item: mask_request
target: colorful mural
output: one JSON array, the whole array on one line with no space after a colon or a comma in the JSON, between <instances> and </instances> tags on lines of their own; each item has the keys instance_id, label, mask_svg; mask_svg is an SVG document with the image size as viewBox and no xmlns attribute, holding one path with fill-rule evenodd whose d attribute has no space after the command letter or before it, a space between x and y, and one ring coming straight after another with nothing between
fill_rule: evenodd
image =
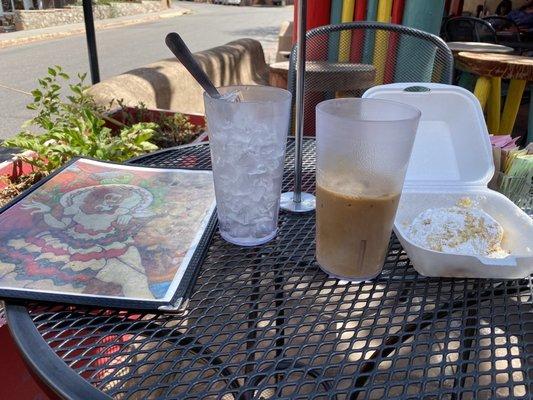
<instances>
[{"instance_id":1,"label":"colorful mural","mask_svg":"<svg viewBox=\"0 0 533 400\"><path fill-rule=\"evenodd\" d=\"M121 297L150 300L165 298L172 281L187 264L186 256L210 217L214 204L214 193L211 173L206 171L165 170L125 166L79 159L0 215L0 287L27 289L75 294Z\"/></svg>"}]
</instances>

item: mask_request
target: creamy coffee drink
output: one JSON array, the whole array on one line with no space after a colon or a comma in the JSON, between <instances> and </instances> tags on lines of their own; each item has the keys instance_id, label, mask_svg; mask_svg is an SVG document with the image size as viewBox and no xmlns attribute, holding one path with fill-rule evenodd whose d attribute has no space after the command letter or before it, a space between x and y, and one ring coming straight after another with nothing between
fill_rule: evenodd
<instances>
[{"instance_id":1,"label":"creamy coffee drink","mask_svg":"<svg viewBox=\"0 0 533 400\"><path fill-rule=\"evenodd\" d=\"M334 192L319 185L317 189L316 228L316 254L319 265L327 272L337 277L355 281L360 281L372 278L380 272L386 255L396 212L401 194L394 194L372 197L348 195Z\"/></svg>"}]
</instances>

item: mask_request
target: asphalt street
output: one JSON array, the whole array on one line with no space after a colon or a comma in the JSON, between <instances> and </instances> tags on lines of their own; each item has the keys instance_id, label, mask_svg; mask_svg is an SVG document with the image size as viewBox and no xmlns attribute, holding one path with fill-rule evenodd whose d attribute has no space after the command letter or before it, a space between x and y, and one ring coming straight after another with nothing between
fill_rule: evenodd
<instances>
[{"instance_id":1,"label":"asphalt street","mask_svg":"<svg viewBox=\"0 0 533 400\"><path fill-rule=\"evenodd\" d=\"M172 55L164 43L164 36L172 30L180 33L193 52L223 44L237 38L248 37L259 39L267 49L275 48L280 25L282 21L292 19L293 7L245 7L214 5L180 1L176 3L193 11L192 14L162 20L155 22L99 31L96 33L99 58L101 79L105 79L112 76ZM23 92L28 92L35 88L37 78L43 76L50 65L60 65L71 75L88 71L88 60L85 36L77 35L71 37L0 49L0 139L8 137L18 132L22 123L31 117L31 112L24 107L32 98Z\"/></svg>"}]
</instances>

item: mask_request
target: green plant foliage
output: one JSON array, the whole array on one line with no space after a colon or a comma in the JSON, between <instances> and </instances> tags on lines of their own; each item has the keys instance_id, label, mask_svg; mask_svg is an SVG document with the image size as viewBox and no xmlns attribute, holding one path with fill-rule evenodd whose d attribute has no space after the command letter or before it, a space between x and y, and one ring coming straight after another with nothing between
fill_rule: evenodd
<instances>
[{"instance_id":1,"label":"green plant foliage","mask_svg":"<svg viewBox=\"0 0 533 400\"><path fill-rule=\"evenodd\" d=\"M33 151L37 155L33 157L21 157L38 171L45 175L56 169L75 156L85 156L110 161L121 162L146 152L156 150L157 146L150 142L158 127L155 123L138 123L122 128L118 135L112 133L111 129L105 126L104 109L96 105L93 98L86 91L85 74L80 74L76 83L70 83L70 77L58 66L48 68L48 75L38 81L40 86L32 92L33 100L27 107L36 111L36 116L26 123L23 131L13 138L5 140L3 145ZM64 101L60 89L68 84L69 94Z\"/></svg>"},{"instance_id":2,"label":"green plant foliage","mask_svg":"<svg viewBox=\"0 0 533 400\"><path fill-rule=\"evenodd\" d=\"M143 102L139 103L134 109L133 113L127 112L123 100L114 100L109 107L112 108L115 101L122 111L122 118L127 126L139 121L143 121L147 119L155 120L157 128L151 140L155 144L161 148L166 148L189 143L199 135L201 131L201 127L191 123L188 116L180 113L176 113L172 115L159 114L149 111Z\"/></svg>"},{"instance_id":3,"label":"green plant foliage","mask_svg":"<svg viewBox=\"0 0 533 400\"><path fill-rule=\"evenodd\" d=\"M190 142L198 135L200 130L199 127L190 122L189 118L185 115L178 113L171 116L162 116L158 122L159 128L153 138L153 142L162 147L166 147L179 145Z\"/></svg>"}]
</instances>

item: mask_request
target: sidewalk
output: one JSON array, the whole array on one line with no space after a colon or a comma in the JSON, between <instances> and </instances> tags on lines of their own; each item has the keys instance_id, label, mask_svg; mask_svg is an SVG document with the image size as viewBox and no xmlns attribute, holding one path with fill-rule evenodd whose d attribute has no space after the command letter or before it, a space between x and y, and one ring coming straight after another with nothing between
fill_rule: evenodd
<instances>
[{"instance_id":1,"label":"sidewalk","mask_svg":"<svg viewBox=\"0 0 533 400\"><path fill-rule=\"evenodd\" d=\"M14 46L52 39L56 39L74 35L85 34L85 28L83 23L72 24L39 29L18 31L7 33L0 33L0 49ZM191 13L191 11L185 8L177 6L173 6L172 8L164 11L146 14L142 14L101 20L95 20L95 30L101 30L115 28L137 24L155 21L162 19L172 18Z\"/></svg>"}]
</instances>

